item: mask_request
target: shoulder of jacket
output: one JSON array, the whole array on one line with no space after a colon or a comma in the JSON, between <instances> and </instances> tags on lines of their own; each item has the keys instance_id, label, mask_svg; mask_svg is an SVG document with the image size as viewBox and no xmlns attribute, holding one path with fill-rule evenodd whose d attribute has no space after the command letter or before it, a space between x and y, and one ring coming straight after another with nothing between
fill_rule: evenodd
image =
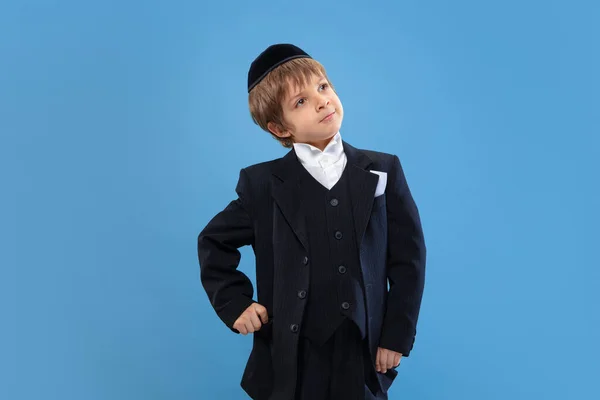
<instances>
[{"instance_id":1,"label":"shoulder of jacket","mask_svg":"<svg viewBox=\"0 0 600 400\"><path fill-rule=\"evenodd\" d=\"M270 185L272 172L276 170L278 161L282 159L280 158L257 163L246 166L241 169L240 174L243 178L250 186L252 191L257 195L260 193L268 193L267 189Z\"/></svg>"},{"instance_id":2,"label":"shoulder of jacket","mask_svg":"<svg viewBox=\"0 0 600 400\"><path fill-rule=\"evenodd\" d=\"M271 160L249 165L242 168L242 172L243 171L248 174L251 179L259 179L265 176L273 170L274 166L280 158Z\"/></svg>"},{"instance_id":3,"label":"shoulder of jacket","mask_svg":"<svg viewBox=\"0 0 600 400\"><path fill-rule=\"evenodd\" d=\"M360 149L363 153L367 155L373 162L375 166L385 168L390 168L393 166L395 158L399 157L395 154L386 152L366 149Z\"/></svg>"}]
</instances>

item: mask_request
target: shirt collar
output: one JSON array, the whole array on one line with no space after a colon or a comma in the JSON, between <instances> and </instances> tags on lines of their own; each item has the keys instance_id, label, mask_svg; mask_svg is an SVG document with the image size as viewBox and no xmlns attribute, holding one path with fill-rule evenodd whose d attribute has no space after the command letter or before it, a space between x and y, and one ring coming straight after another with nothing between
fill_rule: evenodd
<instances>
[{"instance_id":1,"label":"shirt collar","mask_svg":"<svg viewBox=\"0 0 600 400\"><path fill-rule=\"evenodd\" d=\"M303 165L320 166L322 160L327 159L331 163L338 161L343 156L344 152L341 134L339 131L329 142L323 151L316 147L307 143L294 143L293 145L297 156Z\"/></svg>"}]
</instances>

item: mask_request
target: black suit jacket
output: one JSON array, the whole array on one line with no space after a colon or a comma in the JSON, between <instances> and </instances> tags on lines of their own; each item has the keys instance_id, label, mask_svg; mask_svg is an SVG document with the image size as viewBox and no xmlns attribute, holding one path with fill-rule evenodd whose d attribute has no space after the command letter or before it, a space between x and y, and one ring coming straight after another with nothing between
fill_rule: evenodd
<instances>
[{"instance_id":1,"label":"black suit jacket","mask_svg":"<svg viewBox=\"0 0 600 400\"><path fill-rule=\"evenodd\" d=\"M257 301L267 308L271 320L253 335L253 347L240 384L253 399L291 399L296 375L298 335L291 326L301 324L305 302L298 299L296 290L309 287L309 255L304 218L299 207L299 190L292 163L299 163L293 148L282 158L249 166L241 170L236 190L238 197L212 219L198 236L198 253L202 284L218 316L233 331L233 323L253 301L254 289L248 277L237 268L240 260L239 247L252 245L256 260ZM360 255L367 309L369 346L374 363L378 346L408 355L413 347L424 285L426 249L418 210L408 186L398 157L391 154L357 149L343 141L350 181L354 220ZM374 196L379 177L368 170L387 171L387 184L384 195ZM385 374L377 373L380 385L385 392L398 372L392 369Z\"/></svg>"}]
</instances>

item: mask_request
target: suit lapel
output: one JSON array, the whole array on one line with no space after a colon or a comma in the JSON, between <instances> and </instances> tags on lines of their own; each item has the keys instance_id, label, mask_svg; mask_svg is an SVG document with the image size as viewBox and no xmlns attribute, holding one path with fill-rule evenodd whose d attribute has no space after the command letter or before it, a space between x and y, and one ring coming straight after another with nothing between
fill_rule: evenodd
<instances>
[{"instance_id":1,"label":"suit lapel","mask_svg":"<svg viewBox=\"0 0 600 400\"><path fill-rule=\"evenodd\" d=\"M273 187L272 195L286 220L305 249L308 250L308 242L306 232L306 222L302 213L301 202L302 198L301 187L301 180L298 168L303 168L293 148L284 157L279 160L273 173L272 180Z\"/></svg>"},{"instance_id":2,"label":"suit lapel","mask_svg":"<svg viewBox=\"0 0 600 400\"><path fill-rule=\"evenodd\" d=\"M347 157L347 163L346 168L348 168L349 188L351 196L355 230L357 243L360 249L362 241L370 216L379 177L376 174L369 172L368 167L372 164L372 160L363 152L351 146L345 142L343 142L345 153Z\"/></svg>"},{"instance_id":3,"label":"suit lapel","mask_svg":"<svg viewBox=\"0 0 600 400\"><path fill-rule=\"evenodd\" d=\"M272 180L273 188L272 195L277 205L300 242L308 251L308 242L306 232L306 222L302 213L301 202L302 197L301 184L302 171L297 168L304 168L299 161L293 148L279 160L273 173ZM370 215L379 176L368 171L368 167L372 164L372 160L363 152L342 141L347 160L346 166L348 175L353 215L355 222L355 227L357 243L360 246Z\"/></svg>"}]
</instances>

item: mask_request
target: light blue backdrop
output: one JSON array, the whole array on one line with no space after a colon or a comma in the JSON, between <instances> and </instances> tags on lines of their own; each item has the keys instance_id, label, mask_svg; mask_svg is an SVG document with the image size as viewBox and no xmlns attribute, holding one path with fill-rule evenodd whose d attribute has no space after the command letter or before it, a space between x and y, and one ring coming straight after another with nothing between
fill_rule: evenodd
<instances>
[{"instance_id":1,"label":"light blue backdrop","mask_svg":"<svg viewBox=\"0 0 600 400\"><path fill-rule=\"evenodd\" d=\"M599 399L600 365L599 148L599 7L591 1L419 1L379 3L322 2L76 1L4 1L0 7L0 173L2 177L0 307L2 311L0 398L10 400L244 399L239 382L250 348L252 337L232 334L215 315L201 286L196 255L196 237L209 219L235 197L234 188L241 167L285 155L285 150L251 122L247 108L246 73L251 60L270 43L295 42L325 64L346 109L342 137L355 146L399 154L421 213L429 252L426 289L414 352L403 360L389 399L473 400L536 399ZM244 247L241 268L254 280L252 250Z\"/></svg>"}]
</instances>

